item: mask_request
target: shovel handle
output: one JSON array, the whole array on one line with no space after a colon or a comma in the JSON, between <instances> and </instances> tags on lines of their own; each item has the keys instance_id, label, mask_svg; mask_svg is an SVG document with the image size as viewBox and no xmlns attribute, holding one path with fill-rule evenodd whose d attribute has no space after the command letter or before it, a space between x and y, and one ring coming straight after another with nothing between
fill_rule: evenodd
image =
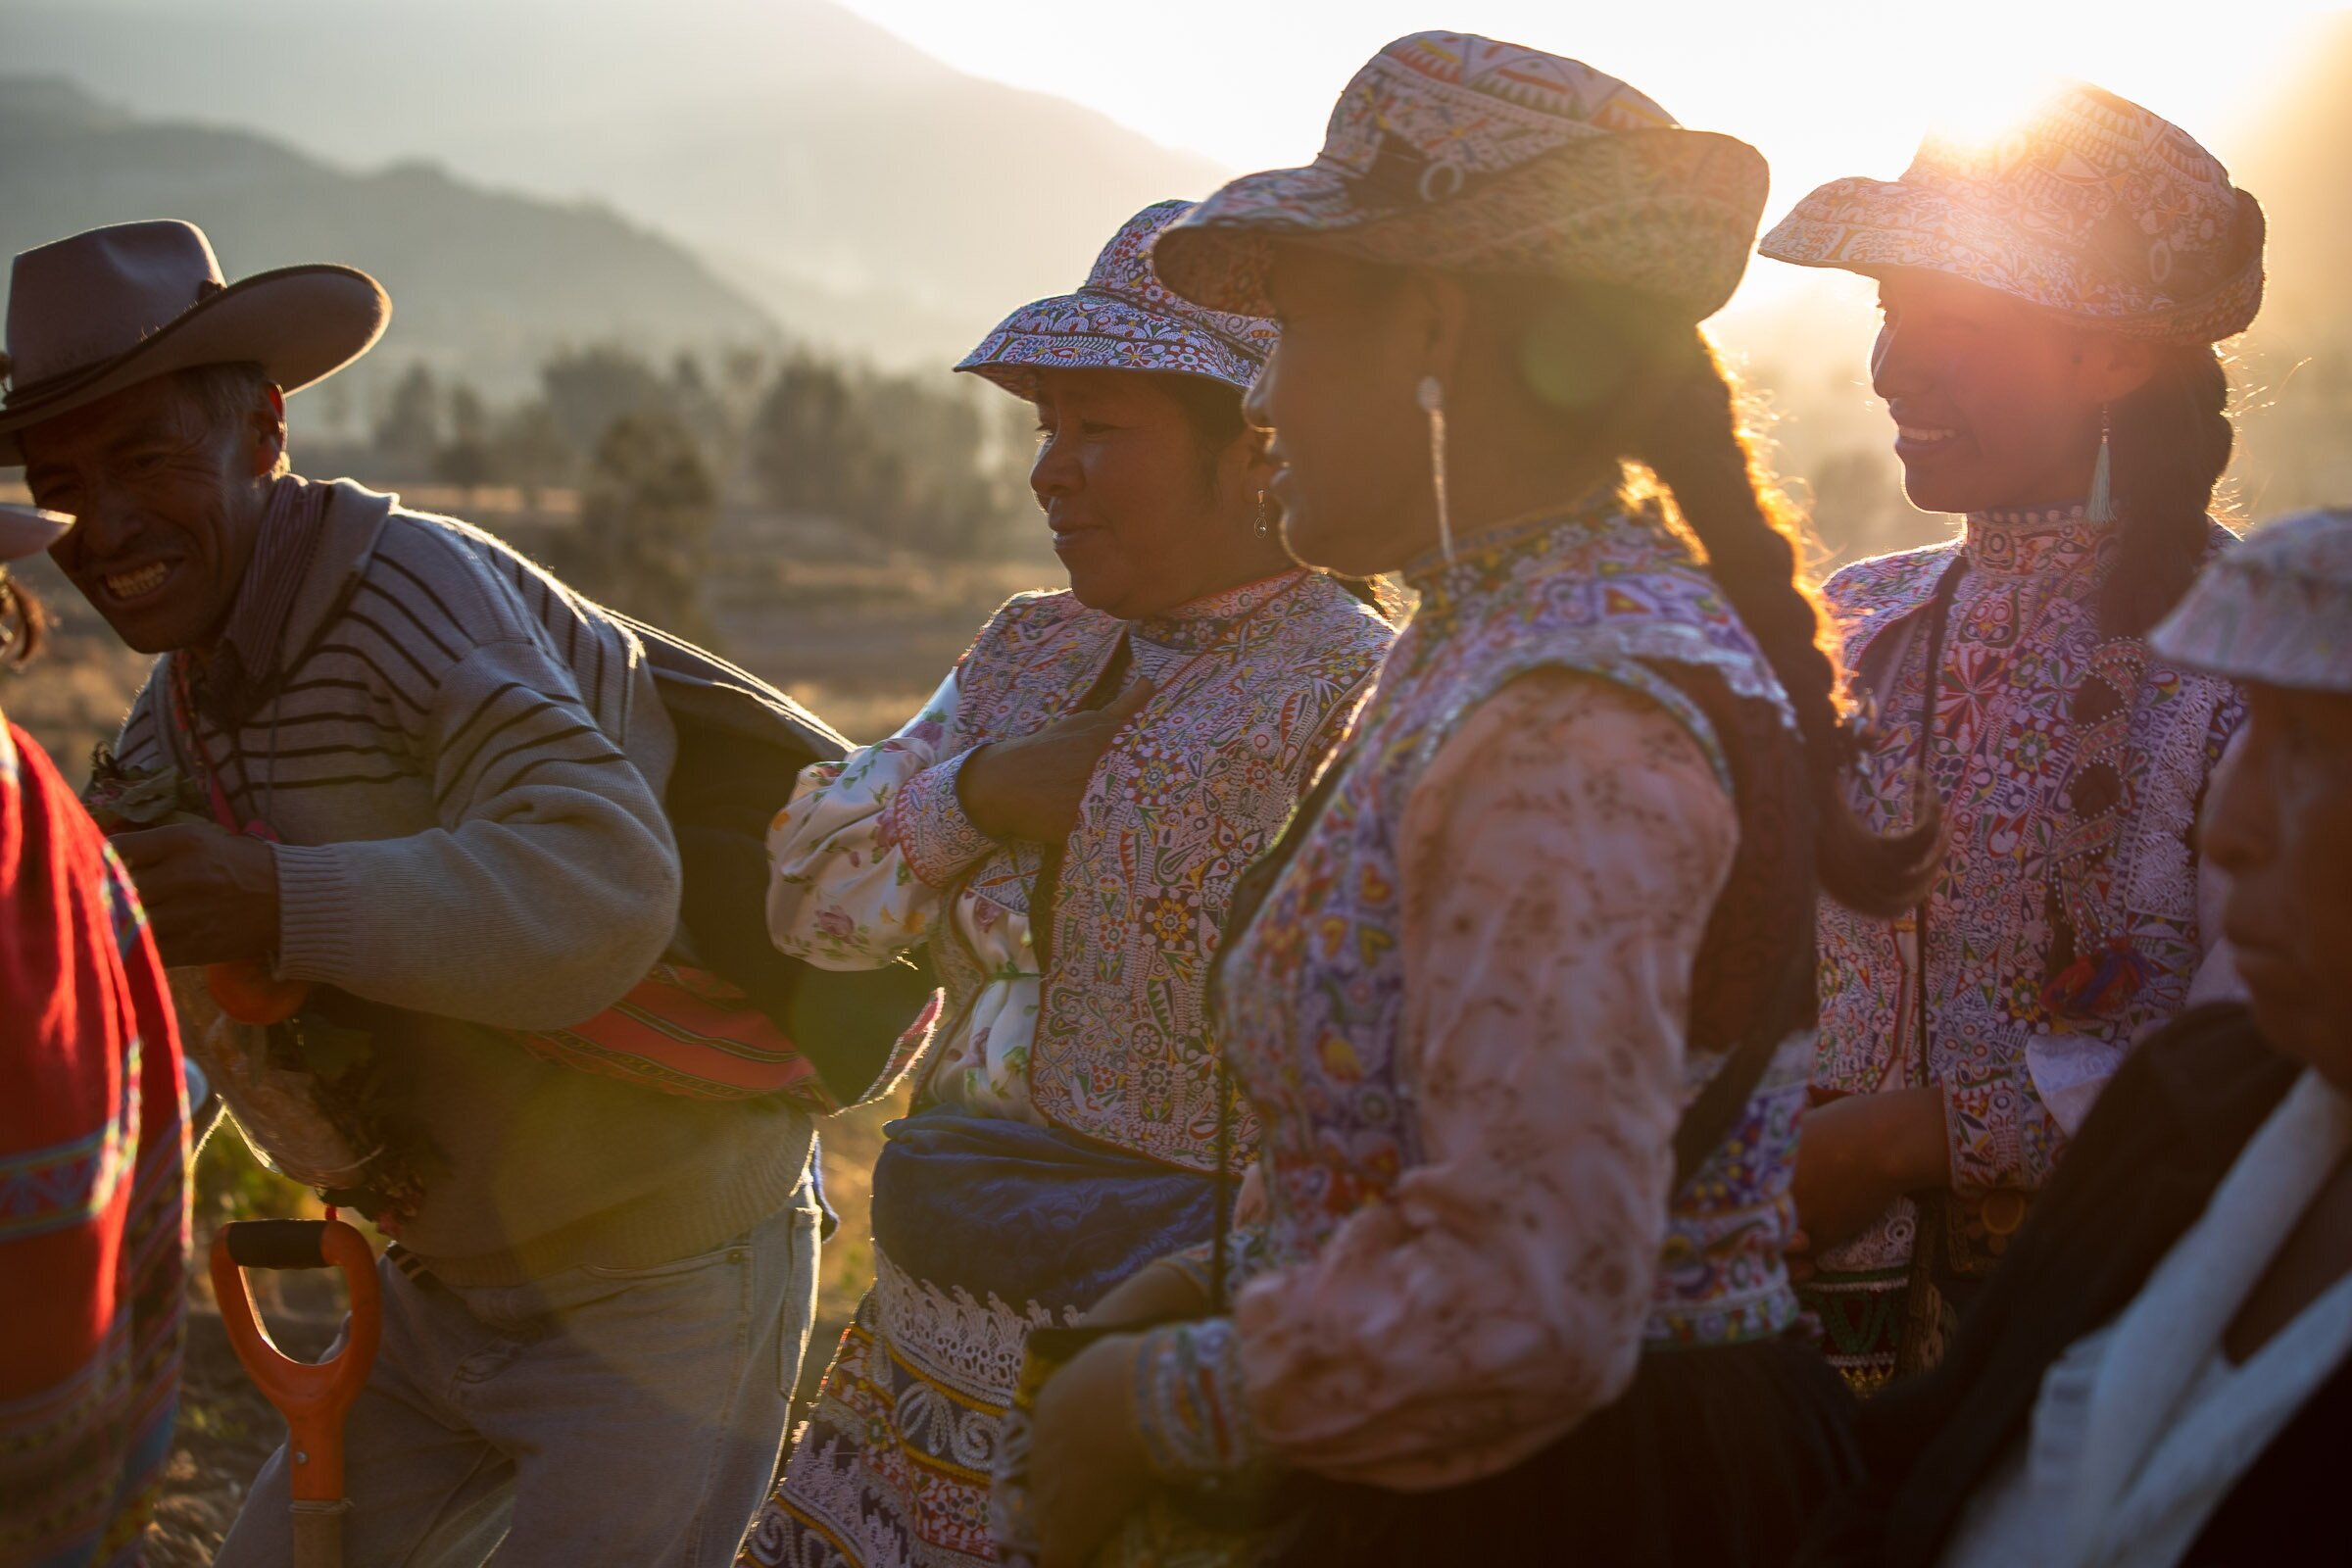
<instances>
[{"instance_id":1,"label":"shovel handle","mask_svg":"<svg viewBox=\"0 0 2352 1568\"><path fill-rule=\"evenodd\" d=\"M338 1220L268 1220L228 1223L215 1235L210 1257L211 1276L230 1343L246 1372L287 1422L290 1492L299 1512L303 1503L333 1503L344 1497L343 1417L367 1381L380 1342L381 1316L373 1254L357 1229ZM341 1350L326 1361L312 1364L287 1356L272 1341L255 1306L244 1271L249 1268L302 1269L339 1267L347 1285L350 1313Z\"/></svg>"}]
</instances>

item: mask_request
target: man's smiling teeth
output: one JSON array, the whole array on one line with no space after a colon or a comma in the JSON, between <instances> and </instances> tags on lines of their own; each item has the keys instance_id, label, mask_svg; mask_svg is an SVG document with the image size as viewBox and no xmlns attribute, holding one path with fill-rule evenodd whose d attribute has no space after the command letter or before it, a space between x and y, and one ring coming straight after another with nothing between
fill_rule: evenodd
<instances>
[{"instance_id":1,"label":"man's smiling teeth","mask_svg":"<svg viewBox=\"0 0 2352 1568\"><path fill-rule=\"evenodd\" d=\"M1951 438L1957 432L1947 429L1902 425L1897 424L1898 438L1906 442L1919 443L1934 443Z\"/></svg>"},{"instance_id":2,"label":"man's smiling teeth","mask_svg":"<svg viewBox=\"0 0 2352 1568\"><path fill-rule=\"evenodd\" d=\"M156 589L169 577L172 568L169 563L155 563L132 571L106 575L103 581L110 594L118 600L126 600L139 597Z\"/></svg>"}]
</instances>

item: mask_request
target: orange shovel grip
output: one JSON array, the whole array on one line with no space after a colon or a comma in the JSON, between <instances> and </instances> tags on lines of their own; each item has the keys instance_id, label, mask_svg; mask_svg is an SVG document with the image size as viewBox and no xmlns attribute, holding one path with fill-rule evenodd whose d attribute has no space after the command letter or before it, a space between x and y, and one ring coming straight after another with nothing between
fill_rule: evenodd
<instances>
[{"instance_id":1,"label":"orange shovel grip","mask_svg":"<svg viewBox=\"0 0 2352 1568\"><path fill-rule=\"evenodd\" d=\"M356 1228L337 1220L244 1221L224 1226L214 1237L209 1268L227 1336L248 1375L288 1423L290 1494L298 1501L333 1501L344 1496L343 1419L368 1378L380 1342L381 1316L373 1254ZM299 1362L279 1349L259 1317L243 1271L248 1266L280 1268L340 1267L345 1279L351 1310L340 1352L319 1363Z\"/></svg>"}]
</instances>

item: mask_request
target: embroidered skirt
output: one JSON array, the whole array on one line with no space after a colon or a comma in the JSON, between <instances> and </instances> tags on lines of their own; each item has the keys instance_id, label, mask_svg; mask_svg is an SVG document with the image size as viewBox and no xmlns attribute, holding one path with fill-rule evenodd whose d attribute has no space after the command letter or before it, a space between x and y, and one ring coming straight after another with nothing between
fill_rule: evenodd
<instances>
[{"instance_id":1,"label":"embroidered skirt","mask_svg":"<svg viewBox=\"0 0 2352 1568\"><path fill-rule=\"evenodd\" d=\"M815 1407L771 1496L753 1525L741 1561L764 1568L903 1565L948 1568L995 1560L988 1526L989 1488L1000 1426L1012 1396L1030 1328L1069 1323L1114 1286L1156 1258L1208 1239L1214 1215L1213 1181L1055 1130L939 1106L893 1123L875 1171L872 1208L877 1274L828 1370Z\"/></svg>"}]
</instances>

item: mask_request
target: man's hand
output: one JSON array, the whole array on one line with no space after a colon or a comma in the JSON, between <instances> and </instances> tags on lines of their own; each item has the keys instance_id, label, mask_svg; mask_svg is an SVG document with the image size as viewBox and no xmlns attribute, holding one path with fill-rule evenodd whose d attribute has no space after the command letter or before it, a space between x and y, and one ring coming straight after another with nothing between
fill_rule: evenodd
<instances>
[{"instance_id":1,"label":"man's hand","mask_svg":"<svg viewBox=\"0 0 2352 1568\"><path fill-rule=\"evenodd\" d=\"M1813 1257L1858 1235L1904 1195L1950 1185L1942 1093L1935 1086L1848 1096L1807 1108L1800 1124L1798 1157L1791 1189L1801 1230L1790 1250L1791 1273L1801 1279L1811 1276Z\"/></svg>"},{"instance_id":2,"label":"man's hand","mask_svg":"<svg viewBox=\"0 0 2352 1568\"><path fill-rule=\"evenodd\" d=\"M957 773L957 796L967 816L985 833L996 840L1057 844L1077 826L1079 808L1097 764L1118 731L1145 707L1154 692L1150 680L1139 679L1102 709L1065 715L1029 736L985 745L969 756Z\"/></svg>"},{"instance_id":3,"label":"man's hand","mask_svg":"<svg viewBox=\"0 0 2352 1568\"><path fill-rule=\"evenodd\" d=\"M279 898L273 852L268 843L206 823L183 823L119 834L110 841L135 882L163 960L172 966L266 958L278 938Z\"/></svg>"}]
</instances>

